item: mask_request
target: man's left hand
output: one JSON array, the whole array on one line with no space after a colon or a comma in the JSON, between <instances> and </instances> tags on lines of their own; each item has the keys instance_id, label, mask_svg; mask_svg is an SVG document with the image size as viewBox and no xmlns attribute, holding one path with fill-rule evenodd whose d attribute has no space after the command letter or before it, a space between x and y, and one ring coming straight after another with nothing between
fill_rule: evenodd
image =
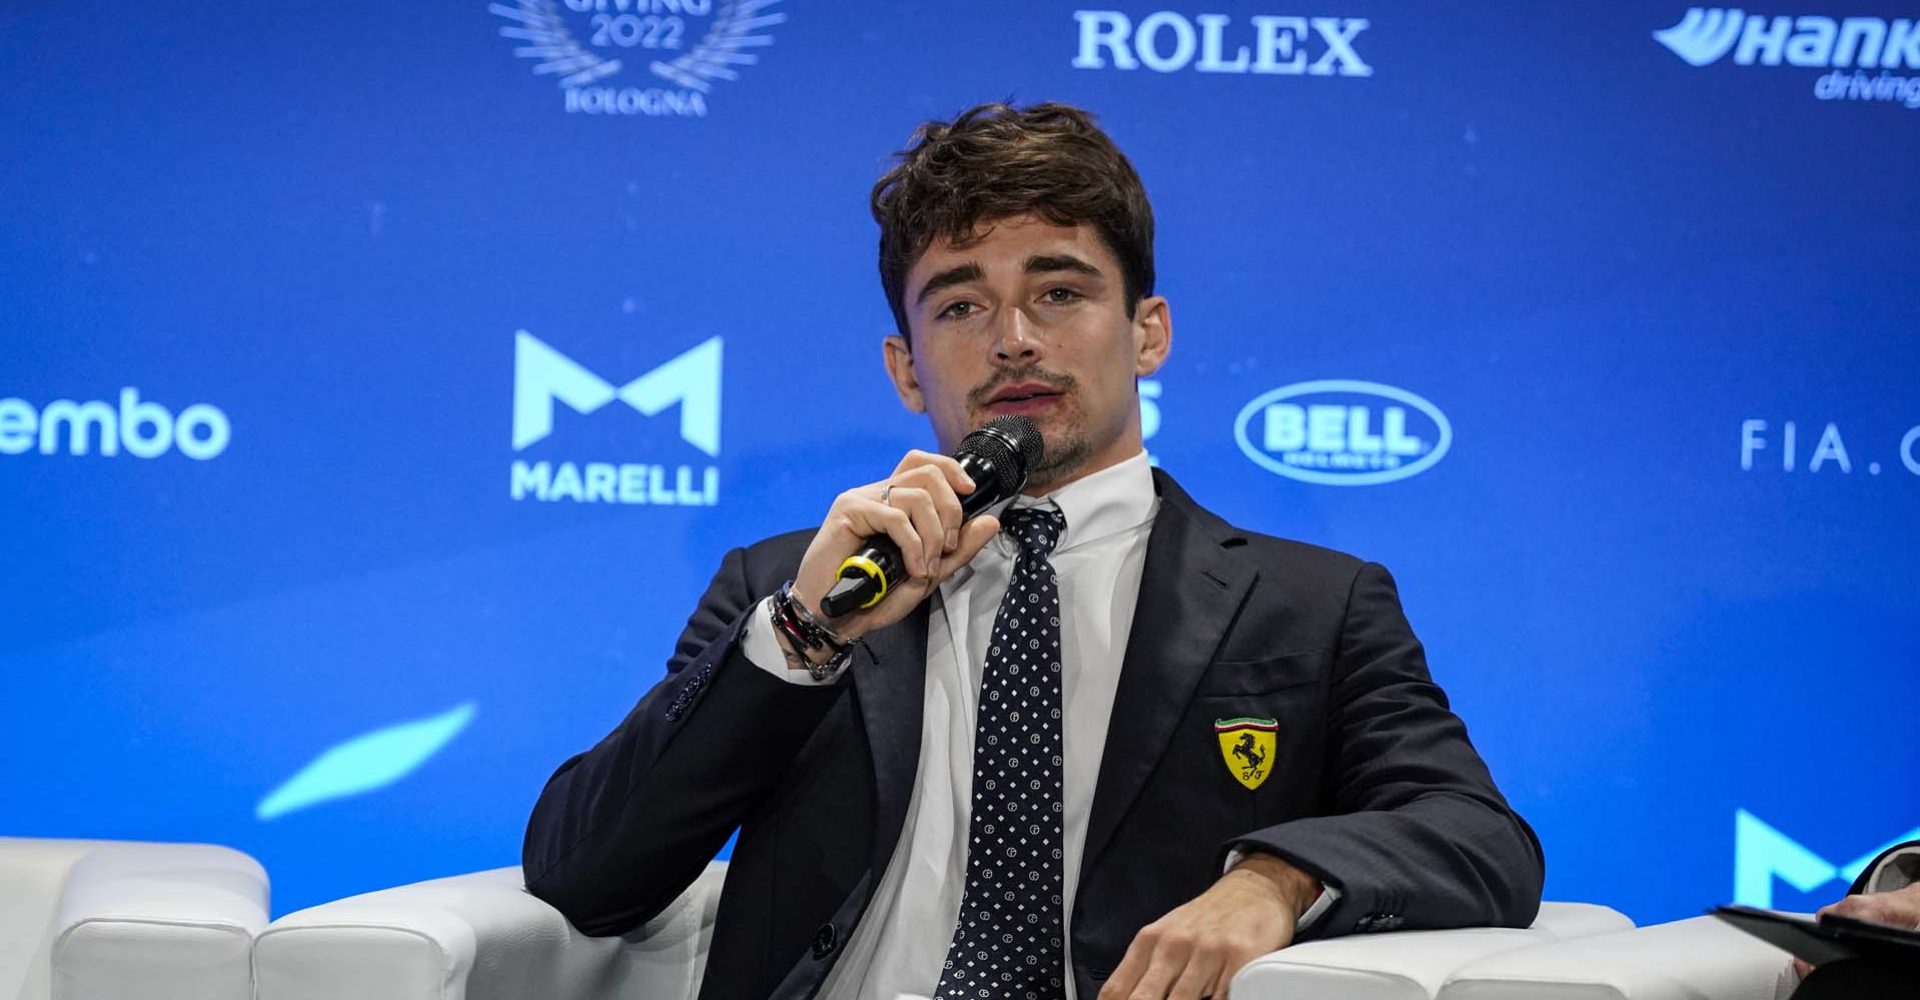
<instances>
[{"instance_id":1,"label":"man's left hand","mask_svg":"<svg viewBox=\"0 0 1920 1000\"><path fill-rule=\"evenodd\" d=\"M1142 929L1100 992L1097 1000L1226 1000L1231 979L1249 961L1287 946L1293 941L1297 919L1321 893L1320 881L1275 856L1253 853L1221 877L1206 892Z\"/></svg>"}]
</instances>

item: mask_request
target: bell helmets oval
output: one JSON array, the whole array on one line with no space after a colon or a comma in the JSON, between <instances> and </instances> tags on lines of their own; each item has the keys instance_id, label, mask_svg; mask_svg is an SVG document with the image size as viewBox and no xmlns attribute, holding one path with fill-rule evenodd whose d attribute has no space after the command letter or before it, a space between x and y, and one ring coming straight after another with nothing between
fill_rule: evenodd
<instances>
[{"instance_id":1,"label":"bell helmets oval","mask_svg":"<svg viewBox=\"0 0 1920 1000\"><path fill-rule=\"evenodd\" d=\"M1256 397L1242 409L1235 422L1235 440L1250 460L1277 474L1303 482L1337 486L1365 486L1405 479L1431 468L1448 452L1452 439L1451 425L1443 413L1426 399L1398 387L1368 381L1335 379L1303 382L1276 388Z\"/></svg>"}]
</instances>

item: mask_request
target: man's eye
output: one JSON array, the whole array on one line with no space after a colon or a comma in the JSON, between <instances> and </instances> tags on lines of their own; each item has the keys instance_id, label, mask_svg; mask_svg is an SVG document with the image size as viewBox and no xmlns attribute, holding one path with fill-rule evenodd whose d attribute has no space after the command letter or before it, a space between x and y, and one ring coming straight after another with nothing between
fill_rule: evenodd
<instances>
[{"instance_id":1,"label":"man's eye","mask_svg":"<svg viewBox=\"0 0 1920 1000\"><path fill-rule=\"evenodd\" d=\"M1071 289L1063 287L1058 287L1047 290L1045 294L1048 300L1055 303L1062 303L1074 300L1080 297L1079 293Z\"/></svg>"},{"instance_id":2,"label":"man's eye","mask_svg":"<svg viewBox=\"0 0 1920 1000\"><path fill-rule=\"evenodd\" d=\"M964 301L958 301L944 308L938 315L942 317L953 317L958 318L972 313L972 303Z\"/></svg>"}]
</instances>

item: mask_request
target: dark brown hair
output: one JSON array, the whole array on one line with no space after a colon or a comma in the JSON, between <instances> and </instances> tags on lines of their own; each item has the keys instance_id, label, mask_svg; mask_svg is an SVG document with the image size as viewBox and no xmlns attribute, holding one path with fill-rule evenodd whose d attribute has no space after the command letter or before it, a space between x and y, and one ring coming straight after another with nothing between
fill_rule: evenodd
<instances>
[{"instance_id":1,"label":"dark brown hair","mask_svg":"<svg viewBox=\"0 0 1920 1000\"><path fill-rule=\"evenodd\" d=\"M951 122L930 121L917 128L908 148L896 154L898 162L878 180L871 193L871 211L880 228L878 271L901 335L909 335L904 286L909 268L942 235L961 248L972 242L977 225L1031 212L1057 225L1091 224L1122 267L1128 317L1140 299L1153 293L1153 215L1140 179L1128 160L1084 110L1058 103L1040 103L1019 110L1003 102L968 109Z\"/></svg>"}]
</instances>

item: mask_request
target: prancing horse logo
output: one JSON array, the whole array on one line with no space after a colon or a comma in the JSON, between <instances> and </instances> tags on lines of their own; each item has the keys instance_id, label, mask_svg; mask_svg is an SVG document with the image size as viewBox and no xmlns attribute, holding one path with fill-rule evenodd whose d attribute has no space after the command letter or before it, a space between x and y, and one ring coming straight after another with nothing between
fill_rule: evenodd
<instances>
[{"instance_id":1,"label":"prancing horse logo","mask_svg":"<svg viewBox=\"0 0 1920 1000\"><path fill-rule=\"evenodd\" d=\"M1251 732L1242 732L1239 741L1232 749L1232 754L1243 759L1248 770L1257 771L1267 757L1257 748L1255 738Z\"/></svg>"},{"instance_id":2,"label":"prancing horse logo","mask_svg":"<svg viewBox=\"0 0 1920 1000\"><path fill-rule=\"evenodd\" d=\"M1250 790L1258 788L1271 772L1269 763L1276 746L1277 720L1243 717L1217 720L1214 727L1224 761L1236 780Z\"/></svg>"}]
</instances>

